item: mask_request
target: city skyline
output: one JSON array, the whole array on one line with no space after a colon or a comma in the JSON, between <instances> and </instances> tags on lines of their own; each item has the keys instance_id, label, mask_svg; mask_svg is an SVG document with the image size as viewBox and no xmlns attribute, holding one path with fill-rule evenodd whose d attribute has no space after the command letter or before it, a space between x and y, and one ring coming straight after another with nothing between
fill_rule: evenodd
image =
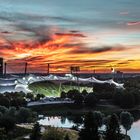
<instances>
[{"instance_id":1,"label":"city skyline","mask_svg":"<svg viewBox=\"0 0 140 140\"><path fill-rule=\"evenodd\" d=\"M9 64L8 72L22 72L24 63L28 62L29 66L29 72L43 72L47 71L47 66L49 62L51 65L51 70L59 72L69 71L70 66L80 66L81 71L90 71L97 70L97 72L107 72L111 71L111 67L124 72L140 72L140 58L139 54L140 50L140 12L139 8L140 4L139 0L131 1L133 0L115 0L111 1L99 0L82 0L72 1L60 0L62 1L54 0L49 1L43 0L29 0L31 1L23 0L22 1L16 0L5 0L0 3L0 57L3 57L5 61Z\"/></svg>"}]
</instances>

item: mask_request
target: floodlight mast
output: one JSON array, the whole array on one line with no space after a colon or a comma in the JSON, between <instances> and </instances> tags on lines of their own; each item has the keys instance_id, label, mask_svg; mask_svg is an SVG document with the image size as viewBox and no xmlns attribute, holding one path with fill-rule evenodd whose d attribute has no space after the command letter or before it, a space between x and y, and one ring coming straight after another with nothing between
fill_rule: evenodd
<instances>
[{"instance_id":1,"label":"floodlight mast","mask_svg":"<svg viewBox=\"0 0 140 140\"><path fill-rule=\"evenodd\" d=\"M50 63L48 63L47 72L48 76L50 73Z\"/></svg>"},{"instance_id":2,"label":"floodlight mast","mask_svg":"<svg viewBox=\"0 0 140 140\"><path fill-rule=\"evenodd\" d=\"M78 72L80 71L80 67L78 66L71 66L70 69L72 75L74 71L74 73L77 79L78 89L81 89L79 87L79 83Z\"/></svg>"},{"instance_id":3,"label":"floodlight mast","mask_svg":"<svg viewBox=\"0 0 140 140\"><path fill-rule=\"evenodd\" d=\"M25 74L24 72L25 76L27 73L27 69L28 63L26 61L25 66Z\"/></svg>"},{"instance_id":4,"label":"floodlight mast","mask_svg":"<svg viewBox=\"0 0 140 140\"><path fill-rule=\"evenodd\" d=\"M93 66L92 75L92 77L94 77L96 72L95 67L96 66Z\"/></svg>"},{"instance_id":5,"label":"floodlight mast","mask_svg":"<svg viewBox=\"0 0 140 140\"><path fill-rule=\"evenodd\" d=\"M5 61L4 66L4 74L6 77L7 71L7 63Z\"/></svg>"},{"instance_id":6,"label":"floodlight mast","mask_svg":"<svg viewBox=\"0 0 140 140\"><path fill-rule=\"evenodd\" d=\"M3 76L3 58L0 58L0 76Z\"/></svg>"},{"instance_id":7,"label":"floodlight mast","mask_svg":"<svg viewBox=\"0 0 140 140\"><path fill-rule=\"evenodd\" d=\"M80 71L80 67L78 66L77 65L76 69L77 81L78 85L78 89L80 92L80 87L79 83L78 72Z\"/></svg>"}]
</instances>

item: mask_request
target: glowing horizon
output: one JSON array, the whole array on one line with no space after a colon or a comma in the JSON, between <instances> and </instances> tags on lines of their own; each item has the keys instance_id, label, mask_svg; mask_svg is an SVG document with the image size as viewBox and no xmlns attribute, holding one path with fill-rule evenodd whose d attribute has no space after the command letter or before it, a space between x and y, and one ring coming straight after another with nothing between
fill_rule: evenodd
<instances>
[{"instance_id":1,"label":"glowing horizon","mask_svg":"<svg viewBox=\"0 0 140 140\"><path fill-rule=\"evenodd\" d=\"M106 2L106 8L101 5L105 2L102 0L91 1L93 0L82 1L78 0L76 2L73 0L70 2L62 0L59 4L56 0L52 0L51 2L43 0L38 1L36 0L26 3L26 0L21 1L15 0L13 3L9 0L4 0L0 5L2 7L0 10L0 57L4 57L5 62L9 63L8 72L23 72L23 63L28 62L29 65L28 72L47 72L47 64L50 63L52 72L69 72L70 65L80 66L81 72L92 72L94 69L98 72L111 72L111 67L113 67L117 70L125 72L140 72L140 58L139 54L140 50L140 15L139 9L140 3L138 0L134 2L127 0L122 4L121 0L110 2Z\"/></svg>"}]
</instances>

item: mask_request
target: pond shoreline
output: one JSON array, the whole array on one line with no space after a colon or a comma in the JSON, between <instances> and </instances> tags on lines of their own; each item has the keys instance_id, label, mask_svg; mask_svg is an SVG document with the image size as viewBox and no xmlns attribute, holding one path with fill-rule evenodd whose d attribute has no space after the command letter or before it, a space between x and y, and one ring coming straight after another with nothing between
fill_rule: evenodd
<instances>
[{"instance_id":1,"label":"pond shoreline","mask_svg":"<svg viewBox=\"0 0 140 140\"><path fill-rule=\"evenodd\" d=\"M132 112L132 115L134 111L135 113L136 112L140 114L140 106L135 106L134 108L126 109L120 108L119 106L113 105L103 105L99 104L92 108L89 108L81 106L70 105L60 104L56 105L52 104L54 105L43 105L28 107L35 111L41 114L49 116L54 116L52 115L56 116L61 115L61 116L65 115L63 116L70 115L85 115L87 112L92 111L100 111L105 114L107 115L113 113L117 113L117 114L123 111L125 111Z\"/></svg>"}]
</instances>

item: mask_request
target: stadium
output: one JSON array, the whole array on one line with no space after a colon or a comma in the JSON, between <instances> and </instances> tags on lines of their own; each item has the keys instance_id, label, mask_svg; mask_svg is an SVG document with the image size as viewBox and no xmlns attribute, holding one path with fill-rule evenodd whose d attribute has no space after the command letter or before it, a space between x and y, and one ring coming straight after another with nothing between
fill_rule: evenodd
<instances>
[{"instance_id":1,"label":"stadium","mask_svg":"<svg viewBox=\"0 0 140 140\"><path fill-rule=\"evenodd\" d=\"M41 92L47 95L52 96L59 96L59 93L64 90L64 91L68 91L68 90L73 88L77 88L81 91L84 89L88 90L89 92L93 89L92 88L87 86L87 84L94 83L103 84L107 84L116 86L116 88L123 88L123 84L120 84L116 82L111 79L102 81L103 80L99 80L93 77L86 78L82 78L69 74L65 74L65 76L52 75L52 74L45 76L41 76L30 74L26 76L21 76L13 75L12 74L10 78L0 78L0 91L1 93L10 92L18 92L23 91L21 92L27 93L32 92L37 93ZM80 85L82 84L83 86ZM73 84L74 83L76 84Z\"/></svg>"},{"instance_id":2,"label":"stadium","mask_svg":"<svg viewBox=\"0 0 140 140\"><path fill-rule=\"evenodd\" d=\"M0 93L10 92L8 93L17 92L22 92L27 93L32 92L36 94L40 93L45 95L48 96L60 96L60 93L63 91L67 92L68 91L71 89L78 89L81 93L84 89L87 90L89 92L91 92L93 88L93 84L95 83L100 84L108 84L111 86L116 86L116 88L123 88L123 84L120 84L116 82L112 79L108 80L99 80L92 76L84 77L84 78L79 75L72 74L62 74L64 75L52 74L48 73L47 75L35 74L27 74L27 62L25 65L25 73L20 75L18 74L6 74L6 63L3 67L3 58L1 58L0 61ZM79 67L72 67L71 71L75 70L79 70ZM49 68L48 66L48 70L49 72Z\"/></svg>"}]
</instances>

